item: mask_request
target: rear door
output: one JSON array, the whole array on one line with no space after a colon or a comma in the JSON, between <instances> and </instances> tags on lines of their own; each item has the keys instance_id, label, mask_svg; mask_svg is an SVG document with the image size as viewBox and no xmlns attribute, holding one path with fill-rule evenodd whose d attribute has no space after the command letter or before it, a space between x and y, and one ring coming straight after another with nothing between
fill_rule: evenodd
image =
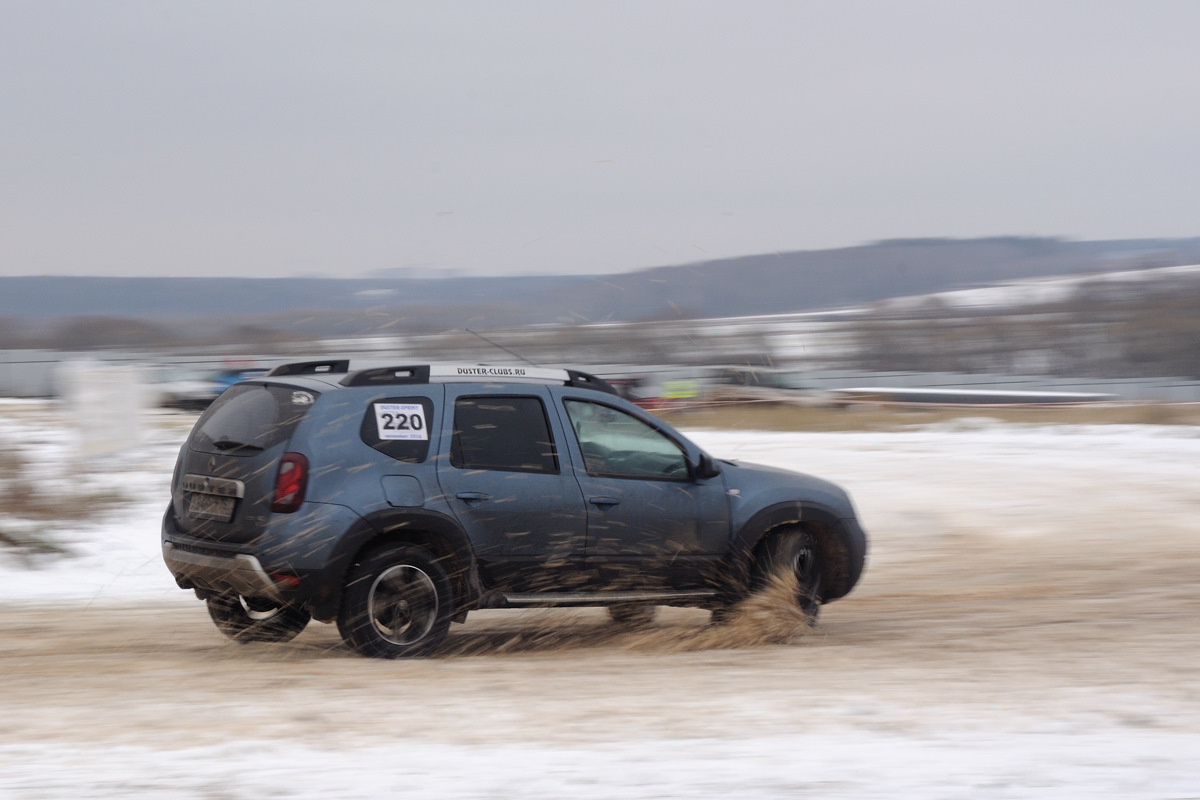
<instances>
[{"instance_id":1,"label":"rear door","mask_svg":"<svg viewBox=\"0 0 1200 800\"><path fill-rule=\"evenodd\" d=\"M490 587L519 592L567 590L582 564L586 539L586 521L581 490L565 463L562 453L563 430L548 406L551 400L547 387L532 386L503 391L487 384L447 384L444 417L449 426L441 438L438 476L445 498L473 542L483 577Z\"/></svg>"}]
</instances>

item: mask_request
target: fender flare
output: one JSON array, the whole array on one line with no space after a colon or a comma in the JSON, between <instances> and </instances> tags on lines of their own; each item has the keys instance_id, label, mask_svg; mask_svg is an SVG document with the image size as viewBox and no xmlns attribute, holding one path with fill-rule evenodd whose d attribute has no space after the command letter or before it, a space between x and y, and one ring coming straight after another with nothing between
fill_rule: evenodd
<instances>
[{"instance_id":1,"label":"fender flare","mask_svg":"<svg viewBox=\"0 0 1200 800\"><path fill-rule=\"evenodd\" d=\"M839 518L834 512L822 505L803 501L787 501L774 504L756 513L740 527L734 535L724 568L729 586L739 593L748 592L755 552L762 540L773 530L786 525L811 525L822 552L826 580L823 590L823 601L827 602L847 595L860 579L865 561L866 549L866 537L856 520Z\"/></svg>"},{"instance_id":2,"label":"fender flare","mask_svg":"<svg viewBox=\"0 0 1200 800\"><path fill-rule=\"evenodd\" d=\"M454 587L456 609L468 609L476 604L482 592L475 555L468 536L454 519L439 512L417 508L381 510L362 518L342 536L327 561L318 581L324 590L309 603L314 618L323 621L335 620L340 604L346 574L360 553L374 545L389 542L403 542L415 544L429 550L445 569Z\"/></svg>"}]
</instances>

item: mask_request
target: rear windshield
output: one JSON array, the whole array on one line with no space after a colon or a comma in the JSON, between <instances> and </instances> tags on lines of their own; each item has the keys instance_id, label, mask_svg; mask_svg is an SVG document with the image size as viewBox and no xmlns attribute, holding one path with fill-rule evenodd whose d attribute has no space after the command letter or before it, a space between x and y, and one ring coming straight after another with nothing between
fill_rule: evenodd
<instances>
[{"instance_id":1,"label":"rear windshield","mask_svg":"<svg viewBox=\"0 0 1200 800\"><path fill-rule=\"evenodd\" d=\"M242 383L234 385L221 394L199 421L192 437L192 449L238 455L248 455L271 447L290 438L294 430L315 401L317 393L284 386Z\"/></svg>"}]
</instances>

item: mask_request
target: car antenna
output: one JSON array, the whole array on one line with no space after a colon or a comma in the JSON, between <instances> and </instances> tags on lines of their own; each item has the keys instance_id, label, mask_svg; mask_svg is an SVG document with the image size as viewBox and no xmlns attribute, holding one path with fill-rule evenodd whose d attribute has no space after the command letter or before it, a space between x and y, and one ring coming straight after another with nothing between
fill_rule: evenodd
<instances>
[{"instance_id":1,"label":"car antenna","mask_svg":"<svg viewBox=\"0 0 1200 800\"><path fill-rule=\"evenodd\" d=\"M519 359L537 368L539 365L520 355L498 343L491 340L476 331L469 329L464 329L469 333Z\"/></svg>"}]
</instances>

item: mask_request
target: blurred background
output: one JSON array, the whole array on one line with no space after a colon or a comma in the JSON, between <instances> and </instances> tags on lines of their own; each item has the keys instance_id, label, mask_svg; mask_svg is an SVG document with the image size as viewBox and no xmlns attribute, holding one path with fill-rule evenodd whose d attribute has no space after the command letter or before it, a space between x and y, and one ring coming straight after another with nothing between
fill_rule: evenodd
<instances>
[{"instance_id":1,"label":"blurred background","mask_svg":"<svg viewBox=\"0 0 1200 800\"><path fill-rule=\"evenodd\" d=\"M1191 59L1200 12L1194 3L956 2L664 2L568 6L548 2L395 4L75 2L10 3L0 30L3 178L0 182L0 396L56 396L63 391L56 364L84 360L135 367L149 402L199 407L231 381L295 357L340 354L371 364L441 359L592 366L644 401L825 398L824 391L892 389L981 392L1065 393L1132 400L1195 401L1200 349L1200 232L1196 228L1200 94Z\"/></svg>"},{"instance_id":2,"label":"blurred background","mask_svg":"<svg viewBox=\"0 0 1200 800\"><path fill-rule=\"evenodd\" d=\"M62 365L87 362L90 370L119 369L147 405L200 409L235 381L259 375L278 363L313 356L349 356L357 367L442 361L583 365L617 383L625 395L652 408L755 402L835 405L856 402L1011 404L1115 401L1200 403L1200 239L1089 242L1007 237L963 240L901 240L832 250L753 256L600 276L364 279L1 277L0 396L54 398L73 385Z\"/></svg>"}]
</instances>

